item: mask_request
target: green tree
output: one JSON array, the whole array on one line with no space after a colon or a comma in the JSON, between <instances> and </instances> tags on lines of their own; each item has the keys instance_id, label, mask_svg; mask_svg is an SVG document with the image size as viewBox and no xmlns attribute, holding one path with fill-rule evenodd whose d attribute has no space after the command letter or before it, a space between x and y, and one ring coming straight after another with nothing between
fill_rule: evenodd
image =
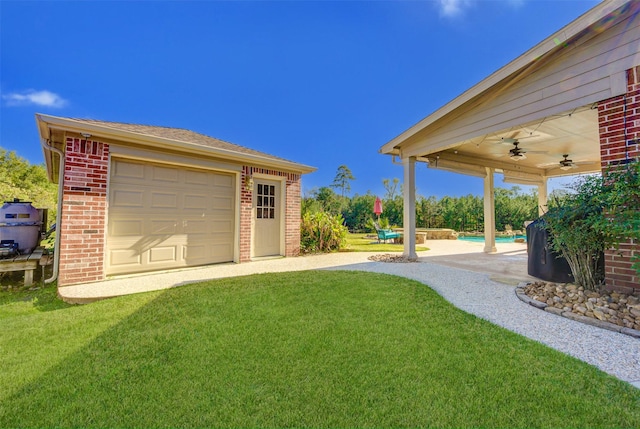
<instances>
[{"instance_id":1,"label":"green tree","mask_svg":"<svg viewBox=\"0 0 640 429\"><path fill-rule=\"evenodd\" d=\"M48 180L44 165L32 165L26 160L20 157L13 151L9 152L0 147L0 197L1 201L10 201L16 198L26 201L31 201L34 207L49 209L49 224L55 222L55 218L57 206L57 186Z\"/></svg>"},{"instance_id":2,"label":"green tree","mask_svg":"<svg viewBox=\"0 0 640 429\"><path fill-rule=\"evenodd\" d=\"M375 196L369 192L364 195L356 195L349 200L346 208L343 212L345 223L349 230L355 232L367 230L367 223L369 219L373 219L374 215L373 212L375 200Z\"/></svg>"},{"instance_id":3,"label":"green tree","mask_svg":"<svg viewBox=\"0 0 640 429\"><path fill-rule=\"evenodd\" d=\"M317 202L322 210L323 211L330 214L335 215L341 214L342 203L339 196L329 187L321 187L316 190L312 191L312 196Z\"/></svg>"},{"instance_id":4,"label":"green tree","mask_svg":"<svg viewBox=\"0 0 640 429\"><path fill-rule=\"evenodd\" d=\"M337 189L341 189L341 195L343 198L349 193L351 189L350 182L355 179L355 178L349 168L345 165L339 165L337 172L331 187Z\"/></svg>"}]
</instances>

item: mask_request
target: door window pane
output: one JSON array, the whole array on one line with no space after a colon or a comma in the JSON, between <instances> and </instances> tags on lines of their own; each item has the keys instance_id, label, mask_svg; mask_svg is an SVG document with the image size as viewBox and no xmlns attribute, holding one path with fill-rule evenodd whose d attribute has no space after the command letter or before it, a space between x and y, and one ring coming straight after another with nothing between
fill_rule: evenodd
<instances>
[{"instance_id":1,"label":"door window pane","mask_svg":"<svg viewBox=\"0 0 640 429\"><path fill-rule=\"evenodd\" d=\"M257 188L256 197L256 217L260 219L275 219L275 209L276 205L275 196L275 185L268 185L258 184Z\"/></svg>"}]
</instances>

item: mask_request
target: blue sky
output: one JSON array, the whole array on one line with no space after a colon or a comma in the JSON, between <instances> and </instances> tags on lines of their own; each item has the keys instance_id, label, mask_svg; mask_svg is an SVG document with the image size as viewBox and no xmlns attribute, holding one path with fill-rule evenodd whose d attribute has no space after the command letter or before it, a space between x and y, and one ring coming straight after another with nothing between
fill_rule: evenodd
<instances>
[{"instance_id":1,"label":"blue sky","mask_svg":"<svg viewBox=\"0 0 640 429\"><path fill-rule=\"evenodd\" d=\"M531 0L349 1L23 1L0 0L0 147L14 151L34 164L44 162L33 115L37 112L60 116L184 128L319 168L315 173L303 176L303 193L331 184L340 164L348 165L354 175L351 194L384 194L382 179L402 178L402 167L393 165L390 157L378 154L379 147L597 4L594 0L551 1ZM417 193L426 196L482 194L482 179L431 170L419 162L417 170ZM497 174L496 186L507 186Z\"/></svg>"}]
</instances>

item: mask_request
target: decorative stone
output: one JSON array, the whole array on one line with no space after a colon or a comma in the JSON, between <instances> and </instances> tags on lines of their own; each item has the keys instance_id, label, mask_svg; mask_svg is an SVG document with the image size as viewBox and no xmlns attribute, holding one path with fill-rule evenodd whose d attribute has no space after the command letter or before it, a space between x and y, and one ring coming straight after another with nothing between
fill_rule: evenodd
<instances>
[{"instance_id":1,"label":"decorative stone","mask_svg":"<svg viewBox=\"0 0 640 429\"><path fill-rule=\"evenodd\" d=\"M538 308L544 309L548 312L613 331L620 332L624 329L628 332L636 332L634 327L640 327L640 296L632 296L617 292L610 292L584 291L584 287L571 284L558 284L540 281L533 283L522 283L516 290L517 296L523 301Z\"/></svg>"}]
</instances>

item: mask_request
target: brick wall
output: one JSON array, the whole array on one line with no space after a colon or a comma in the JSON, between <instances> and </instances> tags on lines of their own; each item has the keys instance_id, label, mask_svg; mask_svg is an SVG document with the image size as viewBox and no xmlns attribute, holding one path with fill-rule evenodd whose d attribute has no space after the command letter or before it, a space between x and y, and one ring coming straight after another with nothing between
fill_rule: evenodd
<instances>
[{"instance_id":1,"label":"brick wall","mask_svg":"<svg viewBox=\"0 0 640 429\"><path fill-rule=\"evenodd\" d=\"M640 138L640 66L627 70L627 90L626 94L600 102L598 108L602 170L604 174L610 167L632 162L637 162L640 157L640 143L630 141ZM632 267L631 257L635 254L640 254L640 244L630 240L622 244L618 250L610 249L605 252L605 281L608 289L624 292L640 291L640 279Z\"/></svg>"},{"instance_id":2,"label":"brick wall","mask_svg":"<svg viewBox=\"0 0 640 429\"><path fill-rule=\"evenodd\" d=\"M280 180L284 177L286 178L285 207L285 256L298 256L300 252L300 231L301 199L300 176L301 175L274 170L270 170L257 167L244 166L241 177L242 182L241 187L241 205L240 228L240 262L244 262L250 260L251 247L251 225L253 213L252 200L252 192L245 189L244 182L246 177L251 177L254 173L274 176L274 180Z\"/></svg>"},{"instance_id":3,"label":"brick wall","mask_svg":"<svg viewBox=\"0 0 640 429\"><path fill-rule=\"evenodd\" d=\"M286 217L285 256L298 256L300 253L300 238L301 216L301 196L300 175L296 174L288 174L286 184L286 196L287 200L286 209Z\"/></svg>"},{"instance_id":4,"label":"brick wall","mask_svg":"<svg viewBox=\"0 0 640 429\"><path fill-rule=\"evenodd\" d=\"M107 188L109 157L109 145L103 143L78 139L67 138L66 143L64 181L61 214L61 225L59 225L60 243L60 267L58 281L60 286L71 284L95 281L104 279L105 225L107 202Z\"/></svg>"},{"instance_id":5,"label":"brick wall","mask_svg":"<svg viewBox=\"0 0 640 429\"><path fill-rule=\"evenodd\" d=\"M243 166L240 186L241 190L240 213L240 242L239 261L240 263L250 261L251 257L251 242L252 220L253 213L252 206L252 190L246 189L245 182L246 179L251 177L252 173L252 168L247 166Z\"/></svg>"}]
</instances>

